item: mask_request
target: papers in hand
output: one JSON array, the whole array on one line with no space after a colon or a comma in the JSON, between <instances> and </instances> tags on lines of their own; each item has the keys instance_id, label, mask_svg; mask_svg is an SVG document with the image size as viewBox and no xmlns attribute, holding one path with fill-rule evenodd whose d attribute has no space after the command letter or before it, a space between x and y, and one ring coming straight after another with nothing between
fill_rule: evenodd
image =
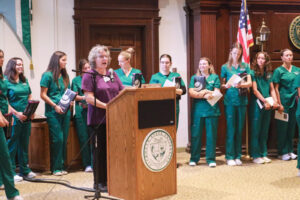
<instances>
[{"instance_id":1,"label":"papers in hand","mask_svg":"<svg viewBox=\"0 0 300 200\"><path fill-rule=\"evenodd\" d=\"M270 106L273 106L274 102L274 99L272 97L268 97L264 99L267 101L268 104L269 102ZM258 99L256 100L258 101L256 101L260 108L260 109L264 108L264 106L262 102Z\"/></svg>"},{"instance_id":2,"label":"papers in hand","mask_svg":"<svg viewBox=\"0 0 300 200\"><path fill-rule=\"evenodd\" d=\"M219 90L215 90L212 95L213 98L209 99L207 99L207 102L212 106L213 106L220 100L223 95L222 94Z\"/></svg>"},{"instance_id":3,"label":"papers in hand","mask_svg":"<svg viewBox=\"0 0 300 200\"><path fill-rule=\"evenodd\" d=\"M175 87L176 85L175 80L171 81L167 79L164 84L163 87Z\"/></svg>"},{"instance_id":4,"label":"papers in hand","mask_svg":"<svg viewBox=\"0 0 300 200\"><path fill-rule=\"evenodd\" d=\"M73 101L75 98L77 94L78 93L76 93L73 91L69 89L67 89L64 94L60 100L58 104L60 106L64 113L67 113L65 112L69 109L71 101Z\"/></svg>"},{"instance_id":5,"label":"papers in hand","mask_svg":"<svg viewBox=\"0 0 300 200\"><path fill-rule=\"evenodd\" d=\"M226 88L228 88L228 86L231 86L236 87L243 79L247 77L247 76L242 77L242 78L238 75L237 74L233 74L229 80L228 80L226 84Z\"/></svg>"},{"instance_id":6,"label":"papers in hand","mask_svg":"<svg viewBox=\"0 0 300 200\"><path fill-rule=\"evenodd\" d=\"M279 113L276 109L274 118L279 120L288 122L289 118L289 117L288 113L283 113L285 112Z\"/></svg>"}]
</instances>

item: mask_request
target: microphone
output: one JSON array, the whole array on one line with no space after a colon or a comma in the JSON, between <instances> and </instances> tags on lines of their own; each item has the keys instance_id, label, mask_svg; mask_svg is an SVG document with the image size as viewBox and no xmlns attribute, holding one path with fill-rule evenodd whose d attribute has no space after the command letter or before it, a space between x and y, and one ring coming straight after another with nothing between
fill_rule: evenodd
<instances>
[{"instance_id":1,"label":"microphone","mask_svg":"<svg viewBox=\"0 0 300 200\"><path fill-rule=\"evenodd\" d=\"M114 70L111 68L108 70L110 74L110 78L111 82L114 82L114 73L113 75Z\"/></svg>"},{"instance_id":2,"label":"microphone","mask_svg":"<svg viewBox=\"0 0 300 200\"><path fill-rule=\"evenodd\" d=\"M79 70L72 69L72 72L77 72L81 73L83 71Z\"/></svg>"}]
</instances>

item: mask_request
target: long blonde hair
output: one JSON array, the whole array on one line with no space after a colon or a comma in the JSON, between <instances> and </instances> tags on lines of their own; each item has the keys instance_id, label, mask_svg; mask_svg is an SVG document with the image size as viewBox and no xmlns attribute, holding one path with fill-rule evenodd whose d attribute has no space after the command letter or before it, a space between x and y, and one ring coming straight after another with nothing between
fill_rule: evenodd
<instances>
[{"instance_id":1,"label":"long blonde hair","mask_svg":"<svg viewBox=\"0 0 300 200\"><path fill-rule=\"evenodd\" d=\"M207 61L209 66L208 71L209 75L214 74L215 74L214 66L212 64L211 60L209 58L205 57L201 57L199 60L199 63L202 59L203 60ZM198 76L202 76L201 72L198 66L196 74Z\"/></svg>"},{"instance_id":2,"label":"long blonde hair","mask_svg":"<svg viewBox=\"0 0 300 200\"><path fill-rule=\"evenodd\" d=\"M231 71L231 67L233 63L233 60L232 55L231 55L233 50L235 49L239 49L241 52L240 57L238 59L238 63L240 64L241 68L245 67L241 65L242 61L243 50L241 45L240 44L236 42L236 43L233 44L231 49L230 50L230 51L227 63L228 66L227 66Z\"/></svg>"}]
</instances>

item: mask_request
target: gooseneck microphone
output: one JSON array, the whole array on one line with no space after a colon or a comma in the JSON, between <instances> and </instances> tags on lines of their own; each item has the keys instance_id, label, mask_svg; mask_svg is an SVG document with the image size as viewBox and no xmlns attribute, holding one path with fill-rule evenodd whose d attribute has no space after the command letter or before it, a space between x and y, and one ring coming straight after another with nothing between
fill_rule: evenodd
<instances>
[{"instance_id":1,"label":"gooseneck microphone","mask_svg":"<svg viewBox=\"0 0 300 200\"><path fill-rule=\"evenodd\" d=\"M110 76L111 83L112 82L114 82L114 71L111 67L108 71L110 73L109 77Z\"/></svg>"}]
</instances>

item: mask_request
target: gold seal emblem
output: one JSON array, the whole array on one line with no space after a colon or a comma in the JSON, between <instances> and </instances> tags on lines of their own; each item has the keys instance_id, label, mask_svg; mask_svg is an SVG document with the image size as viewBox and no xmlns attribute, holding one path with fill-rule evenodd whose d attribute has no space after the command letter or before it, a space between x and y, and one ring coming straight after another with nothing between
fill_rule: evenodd
<instances>
[{"instance_id":1,"label":"gold seal emblem","mask_svg":"<svg viewBox=\"0 0 300 200\"><path fill-rule=\"evenodd\" d=\"M290 25L289 32L289 37L294 46L298 49L300 49L300 16L299 16L295 18L294 18Z\"/></svg>"}]
</instances>

